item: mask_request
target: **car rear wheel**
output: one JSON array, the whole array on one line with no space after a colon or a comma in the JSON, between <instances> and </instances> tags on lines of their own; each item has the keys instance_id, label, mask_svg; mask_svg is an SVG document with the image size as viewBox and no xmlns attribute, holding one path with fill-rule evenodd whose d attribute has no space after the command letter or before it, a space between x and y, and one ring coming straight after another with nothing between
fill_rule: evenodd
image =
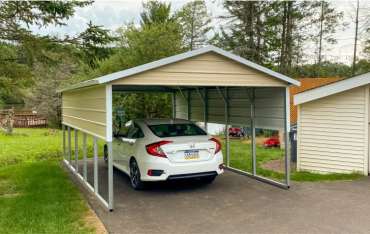
<instances>
[{"instance_id":1,"label":"car rear wheel","mask_svg":"<svg viewBox=\"0 0 370 234\"><path fill-rule=\"evenodd\" d=\"M130 163L130 179L131 185L135 190L139 190L144 188L144 183L141 181L141 177L139 168L137 163L135 159L132 159Z\"/></svg>"}]
</instances>

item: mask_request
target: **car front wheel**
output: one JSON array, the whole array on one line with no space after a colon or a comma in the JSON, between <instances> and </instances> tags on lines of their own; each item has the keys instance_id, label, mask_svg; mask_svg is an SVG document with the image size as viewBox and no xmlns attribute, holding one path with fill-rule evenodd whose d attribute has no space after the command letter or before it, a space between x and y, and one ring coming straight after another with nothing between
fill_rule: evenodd
<instances>
[{"instance_id":1,"label":"car front wheel","mask_svg":"<svg viewBox=\"0 0 370 234\"><path fill-rule=\"evenodd\" d=\"M132 159L130 163L130 179L131 185L135 190L139 190L144 188L144 183L141 181L141 177L139 168L137 163L135 159Z\"/></svg>"}]
</instances>

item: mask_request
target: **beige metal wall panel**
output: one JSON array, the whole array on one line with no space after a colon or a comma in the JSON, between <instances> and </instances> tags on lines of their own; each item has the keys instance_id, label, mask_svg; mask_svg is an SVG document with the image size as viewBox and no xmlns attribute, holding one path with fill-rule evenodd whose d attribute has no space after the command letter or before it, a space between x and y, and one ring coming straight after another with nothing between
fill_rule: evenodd
<instances>
[{"instance_id":1,"label":"beige metal wall panel","mask_svg":"<svg viewBox=\"0 0 370 234\"><path fill-rule=\"evenodd\" d=\"M367 130L368 126L368 108L366 103L368 103L367 86L354 89L299 105L298 138L298 169L322 173L347 173L358 172L366 175L368 171L367 160L368 154L367 150L368 140Z\"/></svg>"},{"instance_id":2,"label":"beige metal wall panel","mask_svg":"<svg viewBox=\"0 0 370 234\"><path fill-rule=\"evenodd\" d=\"M281 130L284 126L284 96L283 96L285 89L281 88L256 88L255 94L256 112L256 127L259 128ZM252 88L237 88L233 87L228 89L229 97L229 120L230 124L240 126L250 126L251 106L250 98L252 97ZM224 124L225 122L225 105L222 97L217 90L213 89L207 92L208 100L208 122ZM193 90L192 89L190 103L191 120L203 122L204 118L204 110L203 103L197 91ZM187 103L177 92L176 115L179 118L185 115L187 116Z\"/></svg>"},{"instance_id":3,"label":"beige metal wall panel","mask_svg":"<svg viewBox=\"0 0 370 234\"><path fill-rule=\"evenodd\" d=\"M177 92L176 95L176 118L183 119L187 119L188 115L187 106L187 97L185 96L185 99L183 96L180 92ZM182 94L187 95L186 91L185 93Z\"/></svg>"},{"instance_id":4,"label":"beige metal wall panel","mask_svg":"<svg viewBox=\"0 0 370 234\"><path fill-rule=\"evenodd\" d=\"M285 88L255 88L255 116L256 128L262 128L267 129L280 130L284 129L284 121L285 113L284 106Z\"/></svg>"},{"instance_id":5,"label":"beige metal wall panel","mask_svg":"<svg viewBox=\"0 0 370 234\"><path fill-rule=\"evenodd\" d=\"M100 86L95 86L87 88L79 89L71 91L63 92L62 97L62 123L64 124L83 131L101 138L106 140L106 88L104 84Z\"/></svg>"},{"instance_id":6,"label":"beige metal wall panel","mask_svg":"<svg viewBox=\"0 0 370 234\"><path fill-rule=\"evenodd\" d=\"M118 80L112 82L112 84L133 85L157 85L176 86L180 85L199 86L256 86L285 87L286 83L282 81L229 59L225 57L212 52L181 61L138 74Z\"/></svg>"}]
</instances>

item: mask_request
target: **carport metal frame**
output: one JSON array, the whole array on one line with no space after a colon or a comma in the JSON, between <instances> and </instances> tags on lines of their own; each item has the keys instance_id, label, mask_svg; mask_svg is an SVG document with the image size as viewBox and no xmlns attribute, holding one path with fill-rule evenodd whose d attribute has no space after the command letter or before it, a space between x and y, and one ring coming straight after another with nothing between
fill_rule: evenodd
<instances>
[{"instance_id":1,"label":"carport metal frame","mask_svg":"<svg viewBox=\"0 0 370 234\"><path fill-rule=\"evenodd\" d=\"M207 117L208 102L207 93L210 87L202 87L203 94L199 87L183 88L179 86L172 89L165 87L159 87L158 89L151 87L149 91L145 91L144 87L136 88L133 86L113 85L106 84L107 129L110 134L106 136L106 142L108 149L108 202L98 193L98 148L97 141L99 137L73 126L63 125L63 149L64 155L69 157L62 160L66 165L80 180L91 192L95 194L105 207L112 211L114 207L113 204L113 175L112 140L112 92L119 92L126 93L155 92L168 93L172 94L172 116L176 119L176 92L178 92L183 96L187 103L188 115L188 120L191 120L191 103L189 93L194 89L202 99L204 111L204 126L206 127L208 122ZM252 150L252 173L235 168L230 166L230 140L228 132L229 124L229 102L228 91L230 87L214 87L218 92L220 97L224 103L224 112L225 118L224 122L225 128L226 150L226 164L225 169L243 175L253 178L259 181L267 183L287 190L290 186L290 166L289 145L289 109L289 87L274 87L277 88L285 89L284 104L284 110L285 116L284 120L285 162L285 179L284 183L280 182L261 176L257 174L256 153L255 128L254 124L255 120L254 111L254 95L250 96L251 110L250 114L252 135L251 138ZM87 178L86 160L87 156L86 142L87 134L93 135L93 144L94 148L93 163L93 186L88 183ZM83 175L78 174L78 131L83 132ZM74 128L75 136L75 161L73 165L71 146L71 129ZM247 89L252 89L252 95L257 87L244 87ZM65 130L67 126L68 139L66 147L66 137ZM184 94L186 91L187 95Z\"/></svg>"},{"instance_id":2,"label":"carport metal frame","mask_svg":"<svg viewBox=\"0 0 370 234\"><path fill-rule=\"evenodd\" d=\"M251 126L252 134L251 138L252 149L251 147L252 155L252 173L235 168L230 166L230 140L228 132L229 126L229 102L228 91L230 87L216 87L217 90L224 103L225 117L225 123L224 121L225 128L226 150L226 164L225 169L243 175L245 175L258 180L281 188L288 189L290 188L290 164L289 143L290 121L290 116L289 87L285 87L284 104L284 111L285 115L284 120L284 139L285 147L284 151L285 169L285 184L265 177L257 175L256 150L256 143L255 138L256 138L254 122L255 116L254 109L255 105L254 98L254 91L256 87L251 87L253 95L250 97L251 109L250 117L251 121ZM200 92L199 88L195 88L197 92L201 98L203 103L204 113L204 124L206 132L208 110L208 99L203 97L207 97L207 92L209 88L204 87L204 95ZM187 98L184 94L184 91L181 87L177 87L180 93L187 102L188 120L191 120L190 115L191 106L189 91L191 89L187 89L188 93ZM176 107L175 98L176 90L173 94L172 102L173 118L176 118Z\"/></svg>"},{"instance_id":3,"label":"carport metal frame","mask_svg":"<svg viewBox=\"0 0 370 234\"><path fill-rule=\"evenodd\" d=\"M238 56L213 46L208 46L196 50L173 56L125 70L106 75L98 78L82 82L62 90L60 92L75 90L79 90L86 87L100 87L105 88L105 109L106 119L104 123L98 122L106 127L104 136L99 133L94 133L94 129L90 131L88 127L84 127L78 123L63 123L63 142L64 162L67 166L87 187L91 191L95 194L105 207L112 211L114 207L113 204L113 168L112 145L112 91L133 92L169 92L173 94L172 100L173 110L172 116L176 117L176 91L177 89L187 102L187 119L192 120L190 93L192 89L196 91L201 98L203 104L204 114L203 121L207 129L208 118L208 97L207 92L211 87L217 89L224 103L224 119L226 139L226 169L286 189L290 187L290 175L289 138L289 104L289 85L300 85L300 82L247 60ZM281 89L285 89L284 104L284 110L285 172L285 179L284 183L279 182L257 175L255 129L255 108L254 95L250 95L250 116L252 132L252 173L239 170L230 166L230 139L228 135L228 129L230 125L230 114L228 89L232 87L237 86L252 89L267 87ZM203 54L212 52L271 77L286 83L281 86L268 85L260 86L258 84L250 85L247 83L231 85L226 82L222 85L196 84L191 85L179 84L170 84L164 83L155 85L149 82L144 84L140 83L122 84L112 84L116 80L125 78L170 64ZM98 170L97 165L98 159L97 138L103 139L106 143L108 148L108 201L106 201L98 194ZM73 167L72 163L71 136L71 129L83 132L84 136L83 151L83 177L78 173L78 169ZM86 134L92 135L94 139L94 188L87 182L86 165ZM75 162L76 166L78 162L78 136L75 136ZM68 133L68 138L66 143L66 126ZM98 124L98 123L85 118L84 121L89 121ZM183 95L186 91L187 95Z\"/></svg>"}]
</instances>

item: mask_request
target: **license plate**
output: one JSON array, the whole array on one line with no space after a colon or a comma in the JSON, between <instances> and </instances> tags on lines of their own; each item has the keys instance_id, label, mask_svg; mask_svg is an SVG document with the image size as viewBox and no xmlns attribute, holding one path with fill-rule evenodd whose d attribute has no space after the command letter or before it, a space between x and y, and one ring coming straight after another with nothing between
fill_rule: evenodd
<instances>
[{"instance_id":1,"label":"license plate","mask_svg":"<svg viewBox=\"0 0 370 234\"><path fill-rule=\"evenodd\" d=\"M199 159L199 150L187 150L184 152L184 156L185 160L190 160Z\"/></svg>"}]
</instances>

